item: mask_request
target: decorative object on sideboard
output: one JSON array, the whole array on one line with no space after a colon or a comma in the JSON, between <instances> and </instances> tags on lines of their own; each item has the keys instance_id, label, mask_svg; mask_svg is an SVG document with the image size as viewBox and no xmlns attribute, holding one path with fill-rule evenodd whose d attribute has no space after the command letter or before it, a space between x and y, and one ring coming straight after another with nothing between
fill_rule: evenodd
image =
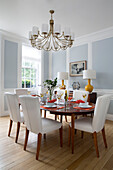
<instances>
[{"instance_id":1,"label":"decorative object on sideboard","mask_svg":"<svg viewBox=\"0 0 113 170\"><path fill-rule=\"evenodd\" d=\"M61 33L61 26L59 24L55 24L55 28L54 25L54 23L53 16L52 16L54 12L54 10L51 10L49 11L51 15L50 24L50 29L48 32L48 24L43 24L42 26L42 30L40 34L38 27L34 26L32 30L32 31L29 32L29 39L31 42L32 47L34 47L38 49L39 50L43 50L41 49L48 51L52 50L57 51L61 49L66 50L69 46L69 48L73 45L74 37L74 33L72 33L70 32L70 28L68 27L63 30L65 31Z\"/></svg>"},{"instance_id":2,"label":"decorative object on sideboard","mask_svg":"<svg viewBox=\"0 0 113 170\"><path fill-rule=\"evenodd\" d=\"M68 72L58 72L57 74L57 78L60 80L62 80L62 85L58 88L62 89L66 89L66 85L64 85L64 80L68 80Z\"/></svg>"},{"instance_id":3,"label":"decorative object on sideboard","mask_svg":"<svg viewBox=\"0 0 113 170\"><path fill-rule=\"evenodd\" d=\"M70 76L74 77L77 76L82 76L83 74L83 70L86 70L87 64L86 66L87 62L85 60L84 61L80 61L74 62L69 63L69 72Z\"/></svg>"},{"instance_id":4,"label":"decorative object on sideboard","mask_svg":"<svg viewBox=\"0 0 113 170\"><path fill-rule=\"evenodd\" d=\"M83 79L87 79L88 81L88 85L85 86L85 90L91 92L93 91L93 87L90 83L92 79L96 79L96 71L94 70L84 70L83 73Z\"/></svg>"},{"instance_id":5,"label":"decorative object on sideboard","mask_svg":"<svg viewBox=\"0 0 113 170\"><path fill-rule=\"evenodd\" d=\"M80 83L78 82L73 82L72 86L74 91L75 89L79 90L80 87Z\"/></svg>"}]
</instances>

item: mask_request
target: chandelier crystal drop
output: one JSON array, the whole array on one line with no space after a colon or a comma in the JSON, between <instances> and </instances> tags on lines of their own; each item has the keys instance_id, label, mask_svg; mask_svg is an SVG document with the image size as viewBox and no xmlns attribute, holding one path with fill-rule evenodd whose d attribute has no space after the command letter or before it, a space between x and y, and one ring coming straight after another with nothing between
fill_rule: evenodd
<instances>
[{"instance_id":1,"label":"chandelier crystal drop","mask_svg":"<svg viewBox=\"0 0 113 170\"><path fill-rule=\"evenodd\" d=\"M29 32L29 39L31 42L32 47L34 47L38 49L38 50L42 50L43 49L47 51L54 50L52 51L57 51L61 49L64 50L66 50L69 46L69 48L73 45L74 37L74 33L70 33L70 28L67 27L62 33L61 35L61 28L59 24L55 24L55 27L54 24L53 16L54 10L50 10L51 17L50 22L50 29L48 32L48 24L43 24L42 26L42 30L41 34L38 28L38 27L35 26L31 29L33 30Z\"/></svg>"}]
</instances>

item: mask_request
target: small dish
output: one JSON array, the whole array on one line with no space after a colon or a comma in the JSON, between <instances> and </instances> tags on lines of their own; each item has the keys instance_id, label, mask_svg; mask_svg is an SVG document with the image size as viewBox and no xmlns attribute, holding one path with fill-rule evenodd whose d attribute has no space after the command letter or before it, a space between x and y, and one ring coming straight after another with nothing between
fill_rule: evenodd
<instances>
[{"instance_id":1,"label":"small dish","mask_svg":"<svg viewBox=\"0 0 113 170\"><path fill-rule=\"evenodd\" d=\"M91 108L93 106L89 105L85 105L87 106L80 106L78 107L85 108Z\"/></svg>"},{"instance_id":2,"label":"small dish","mask_svg":"<svg viewBox=\"0 0 113 170\"><path fill-rule=\"evenodd\" d=\"M89 103L87 102L85 103L79 103L78 107L79 105L79 107L84 106L88 106Z\"/></svg>"},{"instance_id":3,"label":"small dish","mask_svg":"<svg viewBox=\"0 0 113 170\"><path fill-rule=\"evenodd\" d=\"M48 101L46 105L50 107L51 107L55 104L54 103L50 103Z\"/></svg>"},{"instance_id":4,"label":"small dish","mask_svg":"<svg viewBox=\"0 0 113 170\"><path fill-rule=\"evenodd\" d=\"M56 108L57 106L56 105L50 106L48 105L44 105L44 107L49 108Z\"/></svg>"},{"instance_id":5,"label":"small dish","mask_svg":"<svg viewBox=\"0 0 113 170\"><path fill-rule=\"evenodd\" d=\"M69 100L72 102L75 102L77 100L73 98L74 99Z\"/></svg>"}]
</instances>

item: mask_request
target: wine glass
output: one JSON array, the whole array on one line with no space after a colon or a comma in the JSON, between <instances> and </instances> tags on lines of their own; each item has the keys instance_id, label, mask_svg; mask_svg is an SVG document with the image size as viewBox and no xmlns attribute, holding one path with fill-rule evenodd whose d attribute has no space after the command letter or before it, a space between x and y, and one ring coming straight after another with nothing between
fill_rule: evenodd
<instances>
[{"instance_id":1,"label":"wine glass","mask_svg":"<svg viewBox=\"0 0 113 170\"><path fill-rule=\"evenodd\" d=\"M85 94L82 95L84 102L86 102L86 99L87 95Z\"/></svg>"},{"instance_id":2,"label":"wine glass","mask_svg":"<svg viewBox=\"0 0 113 170\"><path fill-rule=\"evenodd\" d=\"M41 102L43 105L43 100L44 94L42 93L40 93Z\"/></svg>"},{"instance_id":3,"label":"wine glass","mask_svg":"<svg viewBox=\"0 0 113 170\"><path fill-rule=\"evenodd\" d=\"M61 96L62 98L63 93L59 94L57 94L57 104L60 104Z\"/></svg>"}]
</instances>

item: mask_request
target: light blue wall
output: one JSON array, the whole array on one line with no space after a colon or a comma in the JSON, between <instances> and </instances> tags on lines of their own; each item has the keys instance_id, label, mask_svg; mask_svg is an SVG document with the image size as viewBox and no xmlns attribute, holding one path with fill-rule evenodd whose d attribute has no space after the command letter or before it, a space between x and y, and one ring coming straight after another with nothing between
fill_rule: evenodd
<instances>
[{"instance_id":1,"label":"light blue wall","mask_svg":"<svg viewBox=\"0 0 113 170\"><path fill-rule=\"evenodd\" d=\"M49 52L48 51L44 51L43 53L44 57L44 81L48 79L49 79Z\"/></svg>"},{"instance_id":2,"label":"light blue wall","mask_svg":"<svg viewBox=\"0 0 113 170\"><path fill-rule=\"evenodd\" d=\"M61 50L63 51L53 52L52 55L52 79L56 78L57 76L57 72L65 72L66 70L66 51Z\"/></svg>"},{"instance_id":3,"label":"light blue wall","mask_svg":"<svg viewBox=\"0 0 113 170\"><path fill-rule=\"evenodd\" d=\"M8 111L8 108L6 96L4 96L4 110L7 111Z\"/></svg>"},{"instance_id":4,"label":"light blue wall","mask_svg":"<svg viewBox=\"0 0 113 170\"><path fill-rule=\"evenodd\" d=\"M92 62L93 69L96 70L96 81L93 82L94 87L98 89L113 89L113 37L111 38L110 38L98 41L92 43L92 53L93 57Z\"/></svg>"},{"instance_id":5,"label":"light blue wall","mask_svg":"<svg viewBox=\"0 0 113 170\"><path fill-rule=\"evenodd\" d=\"M108 111L109 114L113 114L113 100L111 100Z\"/></svg>"},{"instance_id":6,"label":"light blue wall","mask_svg":"<svg viewBox=\"0 0 113 170\"><path fill-rule=\"evenodd\" d=\"M92 53L93 57L92 62L93 69L97 70L96 71L96 81L93 82L94 87L98 89L113 89L113 37L111 38L110 38L98 41L92 43ZM109 114L113 114L113 99L110 103L110 105L108 111Z\"/></svg>"},{"instance_id":7,"label":"light blue wall","mask_svg":"<svg viewBox=\"0 0 113 170\"><path fill-rule=\"evenodd\" d=\"M14 42L5 40L4 45L4 88L17 88L17 72L18 56L18 44Z\"/></svg>"},{"instance_id":8,"label":"light blue wall","mask_svg":"<svg viewBox=\"0 0 113 170\"><path fill-rule=\"evenodd\" d=\"M72 62L80 61L85 60L88 62L88 44L84 44L86 45L83 45L71 48L70 50L70 54L69 63ZM80 84L81 88L84 88L87 83L87 82L85 79L84 81L82 76L80 77L70 77L69 81L70 83L70 87L72 87L72 83L76 81L78 81Z\"/></svg>"}]
</instances>

